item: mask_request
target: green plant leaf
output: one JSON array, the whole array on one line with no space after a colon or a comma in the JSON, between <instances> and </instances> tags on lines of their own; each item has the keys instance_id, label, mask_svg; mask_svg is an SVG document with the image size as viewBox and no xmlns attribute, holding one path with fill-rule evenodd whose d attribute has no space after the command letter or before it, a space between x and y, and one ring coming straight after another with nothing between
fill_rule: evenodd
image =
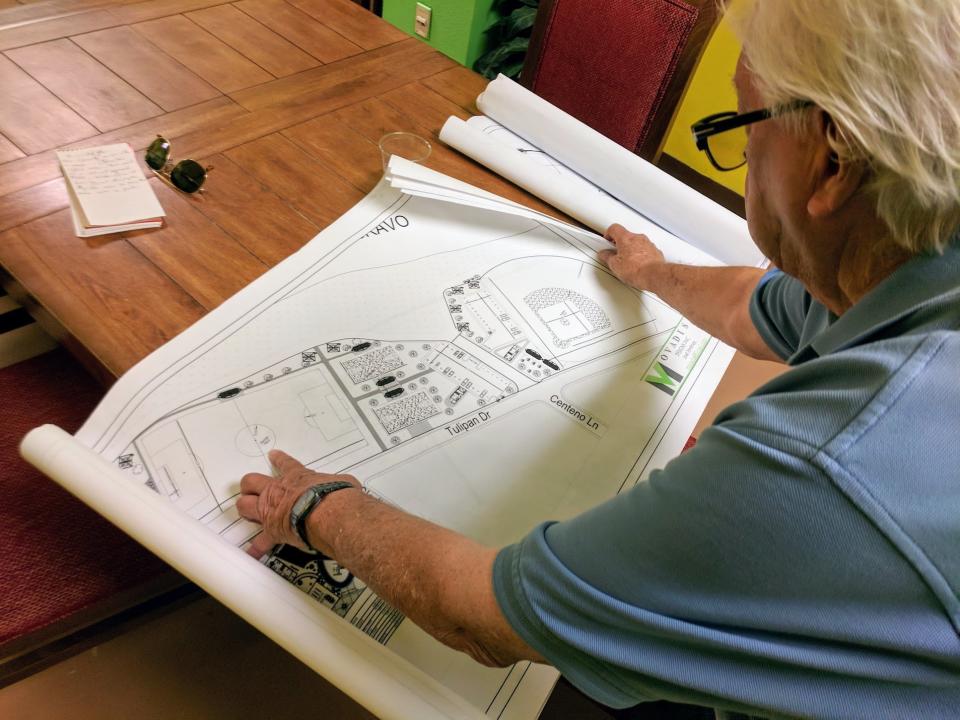
<instances>
[{"instance_id":1,"label":"green plant leaf","mask_svg":"<svg viewBox=\"0 0 960 720\"><path fill-rule=\"evenodd\" d=\"M507 37L514 37L532 28L536 19L537 11L536 7L530 7L524 6L516 9L508 16L503 19L504 25L504 32Z\"/></svg>"},{"instance_id":2,"label":"green plant leaf","mask_svg":"<svg viewBox=\"0 0 960 720\"><path fill-rule=\"evenodd\" d=\"M495 0L494 9L502 16L486 30L494 46L474 63L474 69L489 79L494 78L499 72L513 78L519 77L529 45L529 39L536 17L539 0Z\"/></svg>"},{"instance_id":3,"label":"green plant leaf","mask_svg":"<svg viewBox=\"0 0 960 720\"><path fill-rule=\"evenodd\" d=\"M523 37L518 37L505 42L479 58L474 65L474 69L489 79L493 78L506 67L518 64L522 67L524 58L529 45L529 38ZM515 71L519 74L519 68Z\"/></svg>"}]
</instances>

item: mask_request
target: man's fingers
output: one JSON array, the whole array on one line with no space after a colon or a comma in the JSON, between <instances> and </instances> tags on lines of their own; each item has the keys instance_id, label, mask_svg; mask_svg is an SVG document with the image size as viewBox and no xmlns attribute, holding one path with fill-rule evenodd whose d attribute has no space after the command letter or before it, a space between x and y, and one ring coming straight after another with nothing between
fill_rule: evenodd
<instances>
[{"instance_id":1,"label":"man's fingers","mask_svg":"<svg viewBox=\"0 0 960 720\"><path fill-rule=\"evenodd\" d=\"M236 501L236 507L238 512L243 518L257 522L260 522L258 507L258 498L253 495L243 495Z\"/></svg>"},{"instance_id":2,"label":"man's fingers","mask_svg":"<svg viewBox=\"0 0 960 720\"><path fill-rule=\"evenodd\" d=\"M622 279L621 274L623 259L622 254L615 250L607 250L599 252L601 262L617 277Z\"/></svg>"},{"instance_id":3,"label":"man's fingers","mask_svg":"<svg viewBox=\"0 0 960 720\"><path fill-rule=\"evenodd\" d=\"M282 474L292 471L304 469L304 466L299 461L280 450L274 449L268 455L270 461L277 470Z\"/></svg>"},{"instance_id":4,"label":"man's fingers","mask_svg":"<svg viewBox=\"0 0 960 720\"><path fill-rule=\"evenodd\" d=\"M605 239L615 245L621 239L625 236L630 234L628 230L623 226L615 222L608 227L604 235Z\"/></svg>"},{"instance_id":5,"label":"man's fingers","mask_svg":"<svg viewBox=\"0 0 960 720\"><path fill-rule=\"evenodd\" d=\"M648 236L644 234L631 232L621 225L615 223L608 228L605 234L605 239L620 249L624 249L620 246L627 245L634 247L648 243L652 244Z\"/></svg>"},{"instance_id":6,"label":"man's fingers","mask_svg":"<svg viewBox=\"0 0 960 720\"><path fill-rule=\"evenodd\" d=\"M269 536L265 532L261 532L253 539L247 549L247 553L253 557L258 559L269 552L273 548L275 544Z\"/></svg>"},{"instance_id":7,"label":"man's fingers","mask_svg":"<svg viewBox=\"0 0 960 720\"><path fill-rule=\"evenodd\" d=\"M241 478L240 491L244 494L260 494L267 485L275 479L261 473L248 473Z\"/></svg>"}]
</instances>

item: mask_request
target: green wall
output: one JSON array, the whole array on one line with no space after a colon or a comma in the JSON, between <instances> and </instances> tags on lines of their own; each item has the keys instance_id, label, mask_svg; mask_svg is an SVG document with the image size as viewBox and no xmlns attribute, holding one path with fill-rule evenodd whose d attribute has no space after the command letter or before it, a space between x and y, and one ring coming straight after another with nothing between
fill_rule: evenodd
<instances>
[{"instance_id":1,"label":"green wall","mask_svg":"<svg viewBox=\"0 0 960 720\"><path fill-rule=\"evenodd\" d=\"M493 0L421 0L432 9L432 24L429 38L425 41L441 52L468 67L486 50L486 37L484 32L498 17L492 9ZM405 32L414 35L414 23L416 0L383 0L383 18Z\"/></svg>"}]
</instances>

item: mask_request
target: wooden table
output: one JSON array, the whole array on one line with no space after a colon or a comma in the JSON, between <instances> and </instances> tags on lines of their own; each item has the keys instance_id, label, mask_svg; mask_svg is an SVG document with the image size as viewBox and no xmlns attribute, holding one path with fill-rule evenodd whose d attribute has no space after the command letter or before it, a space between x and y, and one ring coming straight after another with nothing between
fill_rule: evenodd
<instances>
[{"instance_id":1,"label":"wooden table","mask_svg":"<svg viewBox=\"0 0 960 720\"><path fill-rule=\"evenodd\" d=\"M8 289L106 384L306 242L370 191L382 175L377 140L388 131L409 130L433 139L447 117L475 114L474 101L486 81L348 0L148 0L51 0L0 10L0 262ZM185 196L151 180L167 215L165 228L82 240L72 235L66 190L53 150L125 141L139 152L159 134L171 140L173 159L192 158L214 167L202 196ZM546 206L436 141L428 166L541 209Z\"/></svg>"}]
</instances>

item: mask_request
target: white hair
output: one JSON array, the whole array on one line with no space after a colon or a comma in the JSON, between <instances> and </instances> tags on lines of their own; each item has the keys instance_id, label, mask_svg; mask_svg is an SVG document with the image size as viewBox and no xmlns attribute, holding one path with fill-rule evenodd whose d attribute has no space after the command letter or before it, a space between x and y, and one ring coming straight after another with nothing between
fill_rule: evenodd
<instances>
[{"instance_id":1,"label":"white hair","mask_svg":"<svg viewBox=\"0 0 960 720\"><path fill-rule=\"evenodd\" d=\"M875 200L877 215L887 226L895 243L913 252L941 252L960 225L960 0L735 0L730 15L742 43L745 57L766 103L774 105L800 99L812 101L832 117L835 128L828 139L840 159L865 160L872 171L864 189Z\"/></svg>"}]
</instances>

